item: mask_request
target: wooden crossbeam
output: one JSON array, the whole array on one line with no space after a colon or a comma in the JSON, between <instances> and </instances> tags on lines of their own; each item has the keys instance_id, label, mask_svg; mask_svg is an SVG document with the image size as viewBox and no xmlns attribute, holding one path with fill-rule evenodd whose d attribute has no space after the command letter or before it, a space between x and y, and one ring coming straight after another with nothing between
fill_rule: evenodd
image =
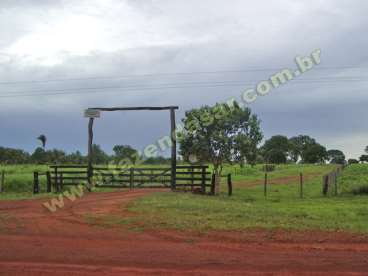
<instances>
[{"instance_id":1,"label":"wooden crossbeam","mask_svg":"<svg viewBox=\"0 0 368 276\"><path fill-rule=\"evenodd\" d=\"M149 107L145 106L147 107L113 107L109 108L101 107L87 108L91 110L106 111L131 111L148 110L176 110L180 108L178 106L174 106L156 107Z\"/></svg>"}]
</instances>

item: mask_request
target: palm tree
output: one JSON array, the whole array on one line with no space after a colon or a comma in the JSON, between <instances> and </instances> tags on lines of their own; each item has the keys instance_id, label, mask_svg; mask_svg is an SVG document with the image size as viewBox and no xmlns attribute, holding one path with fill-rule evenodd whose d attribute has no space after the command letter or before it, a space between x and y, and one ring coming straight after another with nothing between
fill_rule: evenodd
<instances>
[{"instance_id":1,"label":"palm tree","mask_svg":"<svg viewBox=\"0 0 368 276\"><path fill-rule=\"evenodd\" d=\"M42 134L43 135L40 135L37 139L41 141L43 148L45 149L46 144L47 140L46 136Z\"/></svg>"}]
</instances>

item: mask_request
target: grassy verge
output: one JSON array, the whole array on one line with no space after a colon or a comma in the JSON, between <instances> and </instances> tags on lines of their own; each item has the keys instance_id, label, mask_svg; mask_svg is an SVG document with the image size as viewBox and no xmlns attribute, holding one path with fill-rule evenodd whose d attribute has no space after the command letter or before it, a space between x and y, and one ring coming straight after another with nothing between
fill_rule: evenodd
<instances>
[{"instance_id":1,"label":"grassy verge","mask_svg":"<svg viewBox=\"0 0 368 276\"><path fill-rule=\"evenodd\" d=\"M341 188L341 192L344 194L368 194L368 165L364 164L356 164L348 166L345 170L341 178L339 180L339 185Z\"/></svg>"},{"instance_id":2,"label":"grassy verge","mask_svg":"<svg viewBox=\"0 0 368 276\"><path fill-rule=\"evenodd\" d=\"M0 196L0 201L5 200L18 200L31 199L50 198L55 196L55 194L49 193L51 194L46 193L35 195L34 194L30 192L25 192L17 193L11 192L13 193L1 193Z\"/></svg>"},{"instance_id":3,"label":"grassy verge","mask_svg":"<svg viewBox=\"0 0 368 276\"><path fill-rule=\"evenodd\" d=\"M2 165L0 168L0 172L5 170L5 182L3 187L4 193L19 193L24 194L31 193L33 188L33 171L47 171L48 167L47 166L39 165ZM46 177L40 177L40 184L41 192L46 191Z\"/></svg>"},{"instance_id":4,"label":"grassy verge","mask_svg":"<svg viewBox=\"0 0 368 276\"><path fill-rule=\"evenodd\" d=\"M299 184L293 182L286 184L269 185L267 198L264 197L262 185L247 188L235 185L234 196L229 198L224 194L218 197L204 197L190 194L174 193L159 193L148 196L130 204L129 209L137 214L136 220L147 227L152 228L159 227L186 230L204 231L213 230L243 230L255 228L301 230L308 229L330 231L341 231L361 233L368 233L368 196L354 196L348 193L338 197L322 197L321 192L321 175L331 170L329 166L300 167L287 169L275 174L281 177L291 175L287 172L295 173L300 170L316 175L305 182L304 190L304 199L299 199ZM258 176L251 179L253 180L262 179L263 173Z\"/></svg>"},{"instance_id":5,"label":"grassy verge","mask_svg":"<svg viewBox=\"0 0 368 276\"><path fill-rule=\"evenodd\" d=\"M141 222L147 227L161 227L182 230L194 230L198 231L217 230L243 230L253 228L271 228L300 230L311 229L368 233L368 216L367 197L350 198L350 197L295 200L283 200L271 199L267 200L255 198L243 191L238 191L237 196L230 198L223 196L217 198L201 197L189 194L175 194L171 193L151 195L132 204L129 209L138 214L137 221Z\"/></svg>"}]
</instances>

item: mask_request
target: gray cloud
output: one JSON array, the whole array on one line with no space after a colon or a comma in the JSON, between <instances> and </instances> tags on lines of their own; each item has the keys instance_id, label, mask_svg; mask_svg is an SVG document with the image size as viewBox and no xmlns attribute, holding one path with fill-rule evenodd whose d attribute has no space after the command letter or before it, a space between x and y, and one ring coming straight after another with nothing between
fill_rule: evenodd
<instances>
[{"instance_id":1,"label":"gray cloud","mask_svg":"<svg viewBox=\"0 0 368 276\"><path fill-rule=\"evenodd\" d=\"M85 148L85 119L81 117L83 109L92 106L160 105L180 104L179 119L187 109L240 96L241 92L285 67L294 67L293 60L296 55L306 55L318 47L322 50L322 66L332 68L328 70L314 69L301 78L307 82L295 82L273 91L266 97L260 98L250 106L261 118L266 136L282 133L292 136L302 133L310 134L330 147L337 146L346 151L348 156L358 156L363 150L367 133L363 118L367 116L366 106L367 102L367 38L363 35L367 21L365 13L368 4L364 1L309 1L304 3L293 1L234 1L225 5L222 1L17 1L2 1L0 5L0 36L0 82L14 81L19 83L0 84L0 144L33 150L36 142L34 138L42 132L49 136L50 146L73 150ZM140 113L107 115L97 122L97 141L108 150L116 143L125 143L141 147L168 132L165 114ZM1 96L23 93L45 93L60 90L65 94L67 89L75 89L76 94L46 96L5 98ZM253 68L271 68L267 71L197 74L193 72L248 70ZM311 82L307 79L335 79L345 77L359 79L353 82L339 80L326 83ZM86 78L95 76L108 77L56 82L18 82L25 81ZM201 83L216 83L224 84L217 87L204 87ZM228 81L237 81L240 86L224 86ZM190 72L194 74L170 75L175 72ZM362 67L353 69L341 68L346 65ZM158 88L169 83L170 89ZM100 87L100 90L80 90Z\"/></svg>"}]
</instances>

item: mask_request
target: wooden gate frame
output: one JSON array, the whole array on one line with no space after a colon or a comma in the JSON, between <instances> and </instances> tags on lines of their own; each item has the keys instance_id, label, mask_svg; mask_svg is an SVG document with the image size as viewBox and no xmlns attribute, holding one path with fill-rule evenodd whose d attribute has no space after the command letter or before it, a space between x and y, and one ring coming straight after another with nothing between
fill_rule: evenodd
<instances>
[{"instance_id":1,"label":"wooden gate frame","mask_svg":"<svg viewBox=\"0 0 368 276\"><path fill-rule=\"evenodd\" d=\"M108 112L119 111L155 111L170 110L170 116L171 130L170 135L172 143L171 156L171 189L175 191L176 185L176 177L177 155L176 128L175 111L180 108L177 106L153 107L149 107L119 107L103 108L99 107L95 108L88 108L87 111L104 111ZM93 167L92 161L93 153L92 147L93 143L93 130L94 118L90 116L88 127L88 182L90 186L92 185Z\"/></svg>"}]
</instances>

